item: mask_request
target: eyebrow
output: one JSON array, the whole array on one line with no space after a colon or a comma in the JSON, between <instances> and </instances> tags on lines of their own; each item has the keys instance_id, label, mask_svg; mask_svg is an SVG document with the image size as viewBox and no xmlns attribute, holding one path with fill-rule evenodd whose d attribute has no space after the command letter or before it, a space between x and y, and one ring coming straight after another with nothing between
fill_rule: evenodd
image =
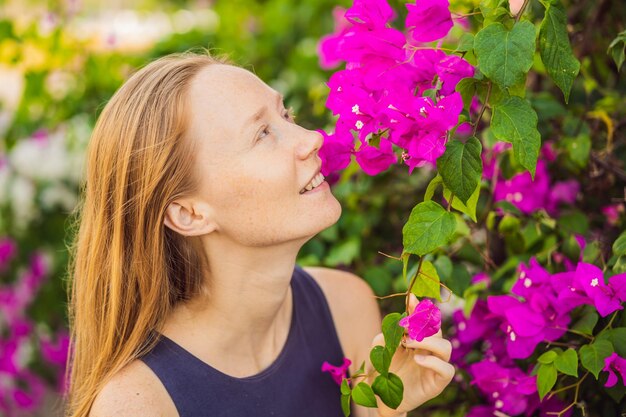
<instances>
[{"instance_id":1,"label":"eyebrow","mask_svg":"<svg viewBox=\"0 0 626 417\"><path fill-rule=\"evenodd\" d=\"M268 108L266 104L263 107L258 110L245 122L244 126L246 127L251 124L258 122L267 112ZM281 103L282 102L284 98L282 94L278 93L275 96L275 100L277 105Z\"/></svg>"}]
</instances>

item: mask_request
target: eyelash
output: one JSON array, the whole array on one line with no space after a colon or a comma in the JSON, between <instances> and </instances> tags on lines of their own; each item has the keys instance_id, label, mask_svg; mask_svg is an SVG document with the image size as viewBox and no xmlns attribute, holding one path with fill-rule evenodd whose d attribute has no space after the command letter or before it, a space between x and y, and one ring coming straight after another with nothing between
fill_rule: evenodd
<instances>
[{"instance_id":1,"label":"eyelash","mask_svg":"<svg viewBox=\"0 0 626 417\"><path fill-rule=\"evenodd\" d=\"M290 122L295 123L295 120L296 116L294 112L293 107L288 107L283 114ZM265 133L267 135L269 134L269 130L267 125L260 132L261 134ZM266 135L260 135L258 139L262 139Z\"/></svg>"}]
</instances>

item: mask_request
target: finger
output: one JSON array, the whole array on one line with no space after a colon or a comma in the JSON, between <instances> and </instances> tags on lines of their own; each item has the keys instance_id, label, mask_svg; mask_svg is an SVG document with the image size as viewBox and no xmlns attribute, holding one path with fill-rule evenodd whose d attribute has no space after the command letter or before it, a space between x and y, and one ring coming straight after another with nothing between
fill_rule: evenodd
<instances>
[{"instance_id":1,"label":"finger","mask_svg":"<svg viewBox=\"0 0 626 417\"><path fill-rule=\"evenodd\" d=\"M378 333L373 339L371 345L371 347L373 347L377 345L385 346L384 336L383 333Z\"/></svg>"},{"instance_id":2,"label":"finger","mask_svg":"<svg viewBox=\"0 0 626 417\"><path fill-rule=\"evenodd\" d=\"M411 315L419 302L415 294L411 293L409 297L409 309Z\"/></svg>"},{"instance_id":3,"label":"finger","mask_svg":"<svg viewBox=\"0 0 626 417\"><path fill-rule=\"evenodd\" d=\"M444 380L451 381L454 376L455 372L454 366L447 362L442 360L436 356L430 355L423 355L417 354L413 356L416 363L423 367L431 370Z\"/></svg>"},{"instance_id":4,"label":"finger","mask_svg":"<svg viewBox=\"0 0 626 417\"><path fill-rule=\"evenodd\" d=\"M452 348L451 343L446 339L439 337L435 337L431 336L426 338L419 342L414 340L410 338L404 338L403 345L408 348L426 350L431 352L438 357L445 361L449 361L450 359Z\"/></svg>"}]
</instances>

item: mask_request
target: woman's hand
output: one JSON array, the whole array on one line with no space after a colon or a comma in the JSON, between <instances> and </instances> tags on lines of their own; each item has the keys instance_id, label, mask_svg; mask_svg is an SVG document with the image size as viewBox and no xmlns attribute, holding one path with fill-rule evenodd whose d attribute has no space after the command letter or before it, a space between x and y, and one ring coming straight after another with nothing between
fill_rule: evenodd
<instances>
[{"instance_id":1,"label":"woman's hand","mask_svg":"<svg viewBox=\"0 0 626 417\"><path fill-rule=\"evenodd\" d=\"M404 389L402 402L395 410L388 407L377 397L379 415L383 417L400 415L416 408L427 401L439 395L452 379L455 373L455 367L449 363L451 352L451 345L449 341L443 338L441 330L434 335L425 338L420 342L410 339L406 333L392 359L389 371L399 376L403 383ZM372 342L372 348L377 345L385 346L383 334L379 333ZM409 312L412 314L418 302L416 297L411 293L409 304Z\"/></svg>"}]
</instances>

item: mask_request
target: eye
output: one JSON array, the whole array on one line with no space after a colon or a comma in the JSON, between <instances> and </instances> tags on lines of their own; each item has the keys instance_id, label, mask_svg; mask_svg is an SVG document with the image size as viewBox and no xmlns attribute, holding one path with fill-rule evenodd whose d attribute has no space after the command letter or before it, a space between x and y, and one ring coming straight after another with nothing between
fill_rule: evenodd
<instances>
[{"instance_id":1,"label":"eye","mask_svg":"<svg viewBox=\"0 0 626 417\"><path fill-rule=\"evenodd\" d=\"M259 133L257 137L257 139L261 139L268 135L269 135L270 131L268 126L264 126L260 132Z\"/></svg>"}]
</instances>

